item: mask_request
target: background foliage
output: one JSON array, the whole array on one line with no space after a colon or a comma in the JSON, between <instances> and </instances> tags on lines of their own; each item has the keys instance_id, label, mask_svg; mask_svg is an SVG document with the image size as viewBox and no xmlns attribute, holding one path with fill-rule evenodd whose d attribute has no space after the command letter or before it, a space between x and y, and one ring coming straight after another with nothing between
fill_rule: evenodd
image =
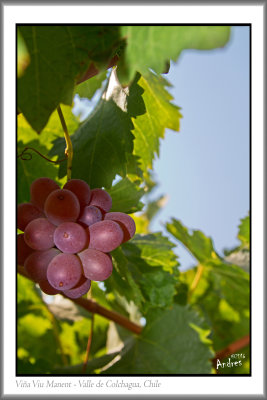
<instances>
[{"instance_id":1,"label":"background foliage","mask_svg":"<svg viewBox=\"0 0 267 400\"><path fill-rule=\"evenodd\" d=\"M60 103L72 141L74 150L72 177L83 179L92 187L103 187L111 194L113 201L112 211L131 213L137 224L137 233L133 239L112 252L114 272L104 284L92 284L93 299L106 309L115 311L144 327L139 335L97 314L94 318L93 337L86 374L248 374L250 370L249 346L244 348L236 347L236 352L244 355L241 367L218 369L212 361L219 351L250 334L250 278L249 274L250 226L249 215L241 219L237 234L240 244L237 248L226 251L223 258L217 254L212 240L201 231L188 229L175 217L164 225L162 232L150 232L150 221L163 204L163 198L147 203L146 196L157 185L153 178L153 161L158 154L166 127L178 133L180 127L181 111L168 91L170 85L166 77L170 60L176 61L183 50L190 49L211 49L224 46L230 38L230 27L222 26L18 26L18 64L17 97L18 119L17 149L18 155L27 147L35 149L55 161L64 158L65 142L56 109ZM18 374L82 374L88 337L92 322L92 315L80 306L60 296L43 296L37 286L18 273L17 284L17 370ZM17 203L29 201L30 182L39 177L46 176L58 181L61 186L66 180L66 161L56 164L49 163L30 150L31 159L26 161L19 157L17 165ZM74 95L91 99L97 91L101 93L95 108L82 123L71 111ZM182 272L174 250L179 242L195 257L195 267ZM171 233L172 241L165 235ZM117 68L108 68L115 63Z\"/></svg>"}]
</instances>

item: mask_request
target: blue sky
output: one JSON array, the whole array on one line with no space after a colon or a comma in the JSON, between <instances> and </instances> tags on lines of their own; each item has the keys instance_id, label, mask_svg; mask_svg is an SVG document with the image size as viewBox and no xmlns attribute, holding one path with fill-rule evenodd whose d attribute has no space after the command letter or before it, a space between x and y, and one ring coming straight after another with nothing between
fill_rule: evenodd
<instances>
[{"instance_id":1,"label":"blue sky","mask_svg":"<svg viewBox=\"0 0 267 400\"><path fill-rule=\"evenodd\" d=\"M180 134L167 130L165 138L161 143L160 156L154 163L155 175L160 185L153 194L153 199L162 194L167 194L170 200L152 223L151 227L154 231L162 230L162 225L174 217L180 220L189 228L202 230L205 234L213 238L216 251L221 253L224 248L230 248L239 243L236 237L240 219L246 216L249 210L249 72L249 27L232 27L231 39L225 48L209 51L184 51L176 64L172 64L170 71L166 76L173 86L171 92L174 98L174 103L182 108L183 118L181 122ZM193 260L180 245L177 250L183 267L191 266Z\"/></svg>"}]
</instances>

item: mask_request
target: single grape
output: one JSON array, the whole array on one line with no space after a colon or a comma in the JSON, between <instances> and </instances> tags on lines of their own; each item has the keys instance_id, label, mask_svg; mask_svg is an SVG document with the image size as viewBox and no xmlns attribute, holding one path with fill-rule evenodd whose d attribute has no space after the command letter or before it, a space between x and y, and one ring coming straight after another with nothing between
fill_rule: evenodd
<instances>
[{"instance_id":1,"label":"single grape","mask_svg":"<svg viewBox=\"0 0 267 400\"><path fill-rule=\"evenodd\" d=\"M36 206L31 203L22 203L18 205L17 210L17 228L18 228L22 231L24 231L29 222L33 220L44 216L43 212L40 211Z\"/></svg>"},{"instance_id":2,"label":"single grape","mask_svg":"<svg viewBox=\"0 0 267 400\"><path fill-rule=\"evenodd\" d=\"M54 191L47 197L44 208L45 214L50 221L55 225L59 225L64 222L75 222L79 216L80 210L80 206L79 201L75 194L69 190L65 189L59 189Z\"/></svg>"},{"instance_id":3,"label":"single grape","mask_svg":"<svg viewBox=\"0 0 267 400\"><path fill-rule=\"evenodd\" d=\"M110 211L110 210L112 206L112 198L105 190L98 188L95 189L91 190L91 197L89 205L96 206L100 208L102 210L106 212Z\"/></svg>"},{"instance_id":4,"label":"single grape","mask_svg":"<svg viewBox=\"0 0 267 400\"><path fill-rule=\"evenodd\" d=\"M24 263L28 256L34 252L34 250L26 244L25 240L24 239L24 234L20 234L18 235L17 236L17 263L20 265L24 265Z\"/></svg>"},{"instance_id":5,"label":"single grape","mask_svg":"<svg viewBox=\"0 0 267 400\"><path fill-rule=\"evenodd\" d=\"M53 237L54 233L56 227L46 218L37 218L29 223L26 228L24 234L24 239L26 243L30 247L35 250L48 250L54 246L54 241Z\"/></svg>"},{"instance_id":6,"label":"single grape","mask_svg":"<svg viewBox=\"0 0 267 400\"><path fill-rule=\"evenodd\" d=\"M47 279L40 281L39 284L40 289L46 294L49 295L53 295L63 293L59 290L58 290L51 286Z\"/></svg>"},{"instance_id":7,"label":"single grape","mask_svg":"<svg viewBox=\"0 0 267 400\"><path fill-rule=\"evenodd\" d=\"M113 269L112 260L109 254L106 254L101 251L93 249L87 249L82 252L78 254L81 260L83 268L84 276L89 279L95 281L102 281L107 279L111 274Z\"/></svg>"},{"instance_id":8,"label":"single grape","mask_svg":"<svg viewBox=\"0 0 267 400\"><path fill-rule=\"evenodd\" d=\"M47 269L50 262L56 255L60 254L59 250L55 248L51 248L51 249L43 251L36 251L29 255L25 261L24 265L25 269L28 274L35 282L39 282L47 279Z\"/></svg>"},{"instance_id":9,"label":"single grape","mask_svg":"<svg viewBox=\"0 0 267 400\"><path fill-rule=\"evenodd\" d=\"M124 237L123 232L121 228L117 222L109 220L105 220L96 223L88 227L89 233L89 248L95 249L107 253L113 250L119 246L122 242Z\"/></svg>"},{"instance_id":10,"label":"single grape","mask_svg":"<svg viewBox=\"0 0 267 400\"><path fill-rule=\"evenodd\" d=\"M102 213L99 208L98 208L94 206L86 206L82 211L78 220L78 222L83 224L85 226L89 226L93 224L102 220Z\"/></svg>"},{"instance_id":11,"label":"single grape","mask_svg":"<svg viewBox=\"0 0 267 400\"><path fill-rule=\"evenodd\" d=\"M67 253L76 253L81 251L87 246L89 241L88 232L80 225L74 222L64 222L58 226L55 230L54 235L54 243L62 252Z\"/></svg>"},{"instance_id":12,"label":"single grape","mask_svg":"<svg viewBox=\"0 0 267 400\"><path fill-rule=\"evenodd\" d=\"M59 185L54 181L50 178L42 177L43 178L39 178L32 182L30 189L31 201L38 209L43 210L44 208L44 204L49 194L55 190L59 189Z\"/></svg>"},{"instance_id":13,"label":"single grape","mask_svg":"<svg viewBox=\"0 0 267 400\"><path fill-rule=\"evenodd\" d=\"M91 193L91 191L89 185L84 181L80 179L71 179L64 185L63 189L65 189L69 190L75 194L79 201L81 209L82 208L89 204Z\"/></svg>"},{"instance_id":14,"label":"single grape","mask_svg":"<svg viewBox=\"0 0 267 400\"><path fill-rule=\"evenodd\" d=\"M78 283L81 278L82 274L82 268L80 259L75 254L69 254L61 253L53 258L51 262L49 263L47 271L47 278L49 282L55 289L64 291L73 288Z\"/></svg>"},{"instance_id":15,"label":"single grape","mask_svg":"<svg viewBox=\"0 0 267 400\"><path fill-rule=\"evenodd\" d=\"M66 296L73 299L78 298L82 296L87 293L90 289L91 285L91 280L87 279L83 276L82 277L78 283L74 288L67 290L63 292Z\"/></svg>"},{"instance_id":16,"label":"single grape","mask_svg":"<svg viewBox=\"0 0 267 400\"><path fill-rule=\"evenodd\" d=\"M118 223L122 229L124 234L123 242L125 242L132 238L134 235L136 230L136 226L134 221L132 217L131 217L127 214L120 212L112 212L105 214L104 220L112 220Z\"/></svg>"}]
</instances>

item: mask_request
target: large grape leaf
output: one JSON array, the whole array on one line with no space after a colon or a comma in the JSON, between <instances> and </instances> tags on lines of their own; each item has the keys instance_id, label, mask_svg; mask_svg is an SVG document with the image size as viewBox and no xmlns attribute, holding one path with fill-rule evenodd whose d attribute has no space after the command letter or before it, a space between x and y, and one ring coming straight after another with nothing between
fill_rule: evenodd
<instances>
[{"instance_id":1,"label":"large grape leaf","mask_svg":"<svg viewBox=\"0 0 267 400\"><path fill-rule=\"evenodd\" d=\"M17 199L18 203L27 202L30 198L30 186L32 181L40 177L45 176L60 182L58 178L58 172L59 164L55 164L51 163L32 150L28 150L24 154L23 158L19 157L17 163L17 172L18 176L17 183ZM48 154L53 145L52 142L56 138L63 136L63 131L57 112L54 112L49 119L49 121L42 133L42 135L38 135L31 127L22 114L18 115L18 121L17 140L18 138L17 150L18 156L24 151L25 147L30 147L38 151L44 156L49 158ZM73 132L78 126L78 121L73 114L69 106L62 106L62 110L67 125L70 132ZM55 161L57 157L53 157L51 161ZM64 153L61 158L64 159ZM62 162L66 164L66 160Z\"/></svg>"},{"instance_id":2,"label":"large grape leaf","mask_svg":"<svg viewBox=\"0 0 267 400\"><path fill-rule=\"evenodd\" d=\"M150 72L144 77L137 74L136 79L139 85L132 85L130 88L130 95L128 101L128 107L130 110L135 99L135 91L140 90L140 86L143 90L143 94L142 96L145 106L146 112L136 116L137 117L133 119L134 129L133 133L135 137L134 146L134 154L140 158L140 165L144 172L149 168L152 168L152 162L156 154L159 157L159 152L160 138L164 138L165 129L168 128L178 132L180 128L180 119L182 116L179 111L180 108L171 103L172 97L166 88L170 86L167 80Z\"/></svg>"},{"instance_id":3,"label":"large grape leaf","mask_svg":"<svg viewBox=\"0 0 267 400\"><path fill-rule=\"evenodd\" d=\"M129 340L120 353L121 359L101 373L106 374L143 374L147 375L164 374L172 374L176 375L191 374L210 374L212 371L210 358L214 355L210 348L210 341L205 336L202 332L201 321L195 312L186 307L174 305L166 310L154 310L146 316L146 325L141 334Z\"/></svg>"},{"instance_id":4,"label":"large grape leaf","mask_svg":"<svg viewBox=\"0 0 267 400\"><path fill-rule=\"evenodd\" d=\"M31 62L24 74L18 80L17 90L18 96L18 106L35 131L41 132L47 122L50 115L60 103L71 105L72 102L75 80L79 75L85 71L89 64L92 60L96 65L103 62L107 65L118 45L119 39L118 27L114 26L107 26L89 25L79 26L71 25L67 26L63 25L38 26L28 25L20 25L19 29L28 49L31 60Z\"/></svg>"},{"instance_id":5,"label":"large grape leaf","mask_svg":"<svg viewBox=\"0 0 267 400\"><path fill-rule=\"evenodd\" d=\"M127 106L127 90L123 89L120 85L114 86L107 98L107 94L100 99L95 109L81 125L75 133L71 136L74 154L72 168L72 178L77 178L86 180L92 188L97 187L101 187L110 188L113 180L118 174L124 178L129 168L129 157L132 161L133 143L134 138L132 131L134 127L131 118L141 113L145 112L144 104L141 96L143 91L134 81L133 85L138 87L134 91L133 95L128 96L131 100L131 109L129 110ZM64 154L64 140L59 138L55 143L50 155L57 154L61 159ZM66 165L60 164L59 176L62 177L66 175Z\"/></svg>"},{"instance_id":6,"label":"large grape leaf","mask_svg":"<svg viewBox=\"0 0 267 400\"><path fill-rule=\"evenodd\" d=\"M122 82L127 83L134 77L136 70L145 76L150 68L158 73L163 73L165 68L166 62L170 60L176 61L182 50L189 49L208 50L224 46L229 39L230 33L230 27L226 26L122 26L120 29L122 37L126 38L126 47L120 64L119 75Z\"/></svg>"},{"instance_id":7,"label":"large grape leaf","mask_svg":"<svg viewBox=\"0 0 267 400\"><path fill-rule=\"evenodd\" d=\"M117 249L112 252L114 268L112 276L104 282L108 292L116 292L121 296L125 297L128 302L134 302L142 314L146 314L150 308L164 308L168 307L172 304L175 293L175 288L178 272L177 268L178 264L176 257L172 250L173 244L159 233L141 236L137 235L129 242L122 245L121 249Z\"/></svg>"},{"instance_id":8,"label":"large grape leaf","mask_svg":"<svg viewBox=\"0 0 267 400\"><path fill-rule=\"evenodd\" d=\"M73 149L72 178L77 178L82 179L88 182L91 188L102 187L110 188L113 180L118 172L125 175L126 163L127 160L126 155L127 152L131 153L133 146L132 124L129 116L118 107L113 100L107 100L101 99L96 109L71 137ZM55 143L55 145L51 152L51 155L58 154L61 159L64 155L64 140L58 139ZM61 164L59 171L60 177L66 176L66 165Z\"/></svg>"}]
</instances>

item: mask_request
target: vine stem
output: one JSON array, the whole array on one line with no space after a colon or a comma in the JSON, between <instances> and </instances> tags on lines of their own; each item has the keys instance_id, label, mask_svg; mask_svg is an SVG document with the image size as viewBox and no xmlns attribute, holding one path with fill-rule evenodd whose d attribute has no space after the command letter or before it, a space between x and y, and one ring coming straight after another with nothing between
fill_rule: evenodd
<instances>
[{"instance_id":1,"label":"vine stem","mask_svg":"<svg viewBox=\"0 0 267 400\"><path fill-rule=\"evenodd\" d=\"M61 109L60 105L58 105L57 110L61 123L64 133L64 135L66 143L65 154L67 157L67 180L70 180L71 178L72 167L73 153L73 148L70 136L68 132L67 126Z\"/></svg>"},{"instance_id":2,"label":"vine stem","mask_svg":"<svg viewBox=\"0 0 267 400\"><path fill-rule=\"evenodd\" d=\"M124 316L114 311L108 309L102 306L95 302L95 301L83 298L82 297L77 299L71 299L66 296L62 295L62 296L75 303L91 313L95 313L100 315L110 320L111 320L136 334L140 334L142 331L142 327L139 325L131 321ZM27 274L25 270L22 266L18 265L18 273L19 273L30 280L32 280Z\"/></svg>"},{"instance_id":3,"label":"vine stem","mask_svg":"<svg viewBox=\"0 0 267 400\"><path fill-rule=\"evenodd\" d=\"M89 356L92 340L93 334L94 318L94 314L92 314L91 323L91 327L90 332L88 338L86 353L85 359L84 361L82 373L84 374L86 371L87 364L88 362Z\"/></svg>"}]
</instances>

